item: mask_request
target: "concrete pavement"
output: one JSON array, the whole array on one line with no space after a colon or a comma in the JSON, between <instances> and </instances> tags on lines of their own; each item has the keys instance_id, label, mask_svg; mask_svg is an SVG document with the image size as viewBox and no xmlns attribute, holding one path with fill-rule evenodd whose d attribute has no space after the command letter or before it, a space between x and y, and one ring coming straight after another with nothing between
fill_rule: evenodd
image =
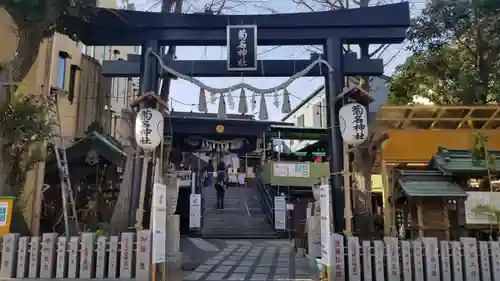
<instances>
[{"instance_id":1,"label":"concrete pavement","mask_svg":"<svg viewBox=\"0 0 500 281\"><path fill-rule=\"evenodd\" d=\"M310 279L311 277L307 269L307 262L305 258L296 256L290 241L286 240L194 240L189 238L194 246L198 248L198 254L192 252L192 250L188 253L190 257L205 255L210 256L205 260L193 271L184 273L184 281L206 281L227 280L256 281L290 279Z\"/></svg>"}]
</instances>

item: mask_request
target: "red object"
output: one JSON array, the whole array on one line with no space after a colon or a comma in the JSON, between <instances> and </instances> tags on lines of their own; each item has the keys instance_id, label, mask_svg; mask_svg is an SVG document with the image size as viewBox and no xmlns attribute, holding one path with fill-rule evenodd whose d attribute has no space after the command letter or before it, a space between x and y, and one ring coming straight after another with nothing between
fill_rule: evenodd
<instances>
[{"instance_id":1,"label":"red object","mask_svg":"<svg viewBox=\"0 0 500 281\"><path fill-rule=\"evenodd\" d=\"M315 159L316 164L317 163L321 163L322 161L322 156L316 156Z\"/></svg>"}]
</instances>

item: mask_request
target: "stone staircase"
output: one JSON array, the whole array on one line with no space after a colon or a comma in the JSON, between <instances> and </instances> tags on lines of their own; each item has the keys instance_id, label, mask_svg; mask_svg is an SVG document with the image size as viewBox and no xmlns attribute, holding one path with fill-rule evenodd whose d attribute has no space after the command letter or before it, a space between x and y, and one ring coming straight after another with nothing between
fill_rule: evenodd
<instances>
[{"instance_id":1,"label":"stone staircase","mask_svg":"<svg viewBox=\"0 0 500 281\"><path fill-rule=\"evenodd\" d=\"M204 187L203 195L204 199L204 212L202 232L201 233L204 238L242 238L251 239L264 238L269 239L274 238L278 238L278 234L275 231L273 226L269 221L266 215L262 210L257 187L228 187L225 195L224 206L224 211L217 212L216 207L216 192L213 186Z\"/></svg>"}]
</instances>

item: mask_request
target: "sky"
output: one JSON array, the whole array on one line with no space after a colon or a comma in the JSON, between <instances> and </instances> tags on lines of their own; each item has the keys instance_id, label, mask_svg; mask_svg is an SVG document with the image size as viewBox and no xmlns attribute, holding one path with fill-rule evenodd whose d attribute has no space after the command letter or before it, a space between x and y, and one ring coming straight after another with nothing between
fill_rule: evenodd
<instances>
[{"instance_id":1,"label":"sky","mask_svg":"<svg viewBox=\"0 0 500 281\"><path fill-rule=\"evenodd\" d=\"M231 8L223 11L224 14L254 14L287 13L306 12L310 11L304 4L297 4L298 0L228 0L227 4ZM198 111L199 88L189 82L179 79L172 82L171 90L171 100L174 111ZM317 50L312 46L258 46L258 60L273 59L286 59L291 60L308 59L311 52ZM281 77L265 78L263 72L263 78L246 78L241 76L233 78L199 78L199 80L212 87L220 88L234 85L242 81L262 89L270 88L280 84L288 79L288 77ZM187 47L177 47L177 60L226 60L226 47ZM304 77L296 80L287 88L290 94L292 109L324 83L324 78ZM385 75L391 76L398 65L404 62L408 54L404 43L387 46L384 50L375 56L384 59L385 69ZM159 11L160 5L159 1L145 0L130 0L138 10ZM206 5L213 1L207 0L184 0L184 12L202 11ZM273 105L274 98L271 94L266 100L270 120L281 120L282 116L281 109ZM410 4L412 17L418 15L425 5L425 0L411 0ZM302 0L316 11L325 10L320 3L330 0ZM227 113L237 113L239 92L232 94L236 103L233 109L227 107ZM371 6L400 2L397 0L372 0ZM215 105L208 103L208 113L216 113L218 102ZM257 101L257 108L253 113L257 118L260 97ZM250 108L251 93L247 92L248 104ZM357 6L352 2L348 5L353 8ZM356 45L351 50L357 51ZM379 46L372 46L373 50Z\"/></svg>"}]
</instances>

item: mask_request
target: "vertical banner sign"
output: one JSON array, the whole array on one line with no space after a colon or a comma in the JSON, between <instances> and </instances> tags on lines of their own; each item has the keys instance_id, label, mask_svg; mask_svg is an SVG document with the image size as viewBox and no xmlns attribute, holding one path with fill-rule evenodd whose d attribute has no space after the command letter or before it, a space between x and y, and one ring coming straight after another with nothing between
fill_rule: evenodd
<instances>
[{"instance_id":1,"label":"vertical banner sign","mask_svg":"<svg viewBox=\"0 0 500 281\"><path fill-rule=\"evenodd\" d=\"M321 220L320 224L321 228L321 256L323 264L327 266L332 266L331 254L332 250L331 243L331 235L332 231L330 215L331 206L330 197L330 185L320 185L320 209Z\"/></svg>"},{"instance_id":2,"label":"vertical banner sign","mask_svg":"<svg viewBox=\"0 0 500 281\"><path fill-rule=\"evenodd\" d=\"M275 196L274 201L274 225L276 230L285 230L286 228L286 201L285 196Z\"/></svg>"},{"instance_id":3,"label":"vertical banner sign","mask_svg":"<svg viewBox=\"0 0 500 281\"><path fill-rule=\"evenodd\" d=\"M227 69L230 71L252 71L257 70L257 25L231 25L227 27Z\"/></svg>"},{"instance_id":4,"label":"vertical banner sign","mask_svg":"<svg viewBox=\"0 0 500 281\"><path fill-rule=\"evenodd\" d=\"M201 228L201 194L191 194L190 197L190 210L189 227L192 229Z\"/></svg>"},{"instance_id":5,"label":"vertical banner sign","mask_svg":"<svg viewBox=\"0 0 500 281\"><path fill-rule=\"evenodd\" d=\"M167 200L166 196L167 188L164 184L155 183L153 189L152 217L152 227L153 231L152 240L153 249L152 254L153 255L152 260L153 263L161 263L165 261L166 257L166 240L167 218Z\"/></svg>"}]
</instances>

